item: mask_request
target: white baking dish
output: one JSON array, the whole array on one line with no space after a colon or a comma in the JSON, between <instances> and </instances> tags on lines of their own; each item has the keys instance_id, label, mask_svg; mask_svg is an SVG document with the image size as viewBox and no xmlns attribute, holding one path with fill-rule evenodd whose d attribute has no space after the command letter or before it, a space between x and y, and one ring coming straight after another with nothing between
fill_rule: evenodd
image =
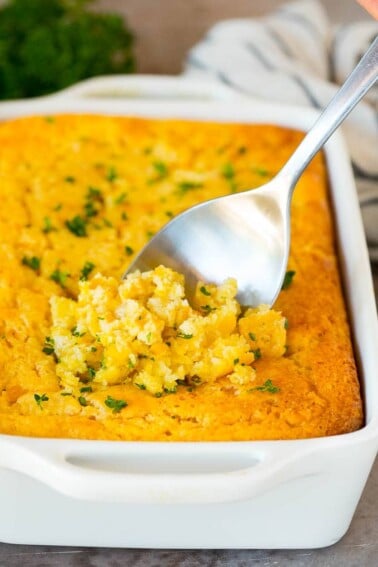
<instances>
[{"instance_id":1,"label":"white baking dish","mask_svg":"<svg viewBox=\"0 0 378 567\"><path fill-rule=\"evenodd\" d=\"M168 548L306 548L327 546L337 541L347 530L377 452L378 440L378 332L374 297L368 257L354 183L346 151L340 135L335 135L325 148L336 220L341 262L365 404L366 425L358 432L332 437L293 441L207 443L149 443L38 439L0 435L0 541L29 544ZM88 81L53 97L0 104L0 120L23 115L69 112L192 118L205 120L273 123L305 130L313 123L316 113L301 108L264 104L237 96L226 87L179 78L118 77Z\"/></svg>"}]
</instances>

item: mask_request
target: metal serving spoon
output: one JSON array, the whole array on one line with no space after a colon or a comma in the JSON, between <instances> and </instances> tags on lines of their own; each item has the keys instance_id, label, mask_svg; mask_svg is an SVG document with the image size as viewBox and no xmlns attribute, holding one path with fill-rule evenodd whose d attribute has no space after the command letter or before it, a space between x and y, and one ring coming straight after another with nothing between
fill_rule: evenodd
<instances>
[{"instance_id":1,"label":"metal serving spoon","mask_svg":"<svg viewBox=\"0 0 378 567\"><path fill-rule=\"evenodd\" d=\"M281 288L286 270L290 244L290 204L294 188L303 170L377 79L378 73L378 37L369 49L290 158L274 179L259 188L206 201L187 210L176 217L161 229L142 250L129 267L123 277L136 270L145 271L150 270L162 264L184 274L189 299L191 298L198 280L220 284L228 277L236 278L238 285L238 300L243 305L273 304Z\"/></svg>"}]
</instances>

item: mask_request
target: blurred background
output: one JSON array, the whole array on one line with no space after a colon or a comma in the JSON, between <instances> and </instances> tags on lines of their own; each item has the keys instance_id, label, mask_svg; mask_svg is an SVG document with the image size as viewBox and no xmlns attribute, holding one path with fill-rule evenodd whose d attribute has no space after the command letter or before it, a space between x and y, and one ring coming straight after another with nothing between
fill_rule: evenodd
<instances>
[{"instance_id":1,"label":"blurred background","mask_svg":"<svg viewBox=\"0 0 378 567\"><path fill-rule=\"evenodd\" d=\"M112 10L124 14L136 36L135 49L138 72L147 73L177 73L181 71L182 63L189 48L199 41L210 27L217 21L224 19L244 17L252 17L264 15L286 3L282 0L101 0L95 4L99 10ZM345 23L369 18L369 16L355 0L321 0L332 23Z\"/></svg>"},{"instance_id":2,"label":"blurred background","mask_svg":"<svg viewBox=\"0 0 378 567\"><path fill-rule=\"evenodd\" d=\"M91 76L107 74L136 72L158 74L180 74L188 50L202 39L213 24L221 20L236 18L254 18L278 9L288 2L279 0L66 0L0 0L0 99L10 99L37 96L56 91ZM354 22L371 18L355 0L320 0L323 5L332 24Z\"/></svg>"}]
</instances>

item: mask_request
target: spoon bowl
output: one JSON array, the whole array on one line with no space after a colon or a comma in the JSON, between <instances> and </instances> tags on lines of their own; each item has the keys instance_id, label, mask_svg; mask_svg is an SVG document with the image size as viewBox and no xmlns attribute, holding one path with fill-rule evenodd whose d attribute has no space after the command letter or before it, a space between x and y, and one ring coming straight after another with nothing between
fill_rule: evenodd
<instances>
[{"instance_id":1,"label":"spoon bowl","mask_svg":"<svg viewBox=\"0 0 378 567\"><path fill-rule=\"evenodd\" d=\"M136 270L145 271L153 269L159 265L164 265L184 274L188 299L192 298L198 281L220 284L229 277L236 278L238 286L238 300L243 306L272 305L281 289L287 266L290 246L290 206L292 194L300 175L311 160L377 79L378 73L378 39L377 37L357 66L333 98L285 165L273 180L259 188L225 196L203 202L181 213L161 229L149 242L130 265L123 277Z\"/></svg>"},{"instance_id":2,"label":"spoon bowl","mask_svg":"<svg viewBox=\"0 0 378 567\"><path fill-rule=\"evenodd\" d=\"M289 236L288 216L285 210L285 191L279 191L280 177L256 190L221 197L200 203L179 215L166 225L154 236L130 266L127 273L137 270L146 271L162 264L185 274L186 291L189 301L194 295L198 280L220 284L231 275L237 280L239 292L237 298L242 305L256 305L273 302L280 291L280 285L285 274L288 252L286 243ZM277 202L277 194L281 197L282 202Z\"/></svg>"}]
</instances>

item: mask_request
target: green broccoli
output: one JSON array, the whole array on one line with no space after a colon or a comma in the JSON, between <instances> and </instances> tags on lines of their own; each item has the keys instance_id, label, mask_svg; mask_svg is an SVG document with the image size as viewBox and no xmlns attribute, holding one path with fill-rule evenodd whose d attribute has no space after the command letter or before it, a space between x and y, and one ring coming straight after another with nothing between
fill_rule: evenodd
<instances>
[{"instance_id":1,"label":"green broccoli","mask_svg":"<svg viewBox=\"0 0 378 567\"><path fill-rule=\"evenodd\" d=\"M7 99L38 96L58 90L91 76L118 73L131 73L134 69L134 58L132 50L133 37L120 15L99 13L87 10L93 0L9 0L0 10L0 99Z\"/></svg>"}]
</instances>

